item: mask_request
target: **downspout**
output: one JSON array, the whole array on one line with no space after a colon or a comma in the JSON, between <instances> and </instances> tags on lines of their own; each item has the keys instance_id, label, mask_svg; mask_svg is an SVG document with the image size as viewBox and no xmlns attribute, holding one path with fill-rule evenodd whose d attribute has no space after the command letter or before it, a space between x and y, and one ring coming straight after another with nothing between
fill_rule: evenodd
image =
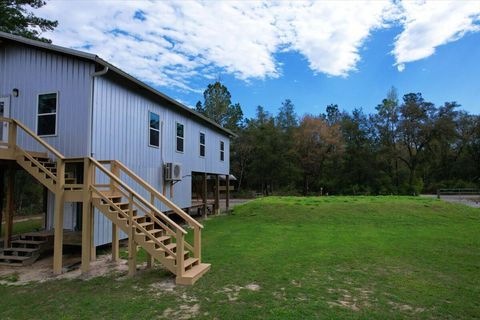
<instances>
[{"instance_id":1,"label":"downspout","mask_svg":"<svg viewBox=\"0 0 480 320\"><path fill-rule=\"evenodd\" d=\"M91 157L94 157L93 146L93 140L94 142L93 133L94 109L94 87L95 79L93 78L105 75L109 70L109 66L104 66L104 69L96 72L93 72L91 75L92 79L91 84L91 97L89 115L89 129L88 131L90 136L89 137L89 141L88 152Z\"/></svg>"}]
</instances>

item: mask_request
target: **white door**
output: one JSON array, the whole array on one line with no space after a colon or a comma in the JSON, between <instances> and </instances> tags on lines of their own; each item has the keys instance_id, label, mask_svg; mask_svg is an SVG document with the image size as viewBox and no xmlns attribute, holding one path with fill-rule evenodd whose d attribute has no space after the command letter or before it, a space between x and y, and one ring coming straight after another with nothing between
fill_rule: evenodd
<instances>
[{"instance_id":1,"label":"white door","mask_svg":"<svg viewBox=\"0 0 480 320\"><path fill-rule=\"evenodd\" d=\"M9 117L10 101L10 97L0 97L0 117ZM1 122L0 125L0 141L7 142L8 142L8 126L6 122Z\"/></svg>"}]
</instances>

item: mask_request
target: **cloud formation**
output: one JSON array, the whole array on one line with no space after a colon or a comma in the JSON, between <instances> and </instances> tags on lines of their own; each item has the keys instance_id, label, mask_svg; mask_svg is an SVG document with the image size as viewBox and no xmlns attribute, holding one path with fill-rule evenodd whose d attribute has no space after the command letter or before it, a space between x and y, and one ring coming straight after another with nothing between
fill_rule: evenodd
<instances>
[{"instance_id":1,"label":"cloud formation","mask_svg":"<svg viewBox=\"0 0 480 320\"><path fill-rule=\"evenodd\" d=\"M355 69L361 58L361 51L366 41L375 30L398 24L404 29L395 40L393 53L399 70L403 70L406 63L425 58L434 53L436 47L460 38L466 33L479 30L480 2L443 2L439 3L375 1L367 2L354 1L346 2L281 1L277 2L243 1L236 2L226 1L101 1L51 1L37 12L46 17L59 20L59 28L47 35L57 44L95 53L141 79L158 86L171 86L188 91L198 91L193 84L196 78L214 78L221 73L228 73L241 80L275 78L281 76L281 66L275 56L279 52L296 51L304 56L313 72L336 76L346 76Z\"/></svg>"},{"instance_id":2,"label":"cloud formation","mask_svg":"<svg viewBox=\"0 0 480 320\"><path fill-rule=\"evenodd\" d=\"M480 2L476 1L446 1L416 2L404 1L399 4L401 12L400 20L404 30L396 39L393 53L395 57L397 66L399 71L405 70L405 63L416 61L431 56L437 47L459 39L469 32L480 31Z\"/></svg>"}]
</instances>

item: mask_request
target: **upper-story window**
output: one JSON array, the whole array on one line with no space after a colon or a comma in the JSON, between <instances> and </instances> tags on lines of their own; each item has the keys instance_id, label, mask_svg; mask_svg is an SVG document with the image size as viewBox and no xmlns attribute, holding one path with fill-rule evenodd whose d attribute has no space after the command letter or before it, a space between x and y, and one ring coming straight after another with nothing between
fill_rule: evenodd
<instances>
[{"instance_id":1,"label":"upper-story window","mask_svg":"<svg viewBox=\"0 0 480 320\"><path fill-rule=\"evenodd\" d=\"M53 136L57 134L57 114L58 100L57 93L38 94L37 122L37 135L42 136Z\"/></svg>"},{"instance_id":2,"label":"upper-story window","mask_svg":"<svg viewBox=\"0 0 480 320\"><path fill-rule=\"evenodd\" d=\"M149 146L155 147L159 147L160 139L159 141L160 133L160 122L159 115L155 113L151 112L149 112Z\"/></svg>"},{"instance_id":3,"label":"upper-story window","mask_svg":"<svg viewBox=\"0 0 480 320\"><path fill-rule=\"evenodd\" d=\"M205 157L205 133L201 132L200 133L199 137L200 151L200 157Z\"/></svg>"},{"instance_id":4,"label":"upper-story window","mask_svg":"<svg viewBox=\"0 0 480 320\"><path fill-rule=\"evenodd\" d=\"M184 125L180 123L177 122L176 125L176 150L179 152L184 152Z\"/></svg>"},{"instance_id":5,"label":"upper-story window","mask_svg":"<svg viewBox=\"0 0 480 320\"><path fill-rule=\"evenodd\" d=\"M225 148L224 141L220 141L220 160L223 161L224 161L225 155Z\"/></svg>"}]
</instances>

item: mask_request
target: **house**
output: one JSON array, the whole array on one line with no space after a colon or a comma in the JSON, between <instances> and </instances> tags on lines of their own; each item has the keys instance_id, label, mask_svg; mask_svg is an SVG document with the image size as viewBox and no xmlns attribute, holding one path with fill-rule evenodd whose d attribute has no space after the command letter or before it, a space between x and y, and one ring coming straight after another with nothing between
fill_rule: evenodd
<instances>
[{"instance_id":1,"label":"house","mask_svg":"<svg viewBox=\"0 0 480 320\"><path fill-rule=\"evenodd\" d=\"M200 206L206 215L208 205L205 187L203 201L199 204L192 204L192 180L197 177L206 181L207 175L215 178L218 187L220 177L229 179L230 139L233 133L123 71L95 55L0 32L0 116L3 122L0 132L0 157L2 165L11 171L21 167L46 187L47 211L45 234L51 234L54 245L54 273L62 273L62 246L77 235L82 247L82 271L88 271L89 262L95 258L95 247L112 242L113 259L118 259L118 239L129 238L130 273L134 272L134 264L137 246L142 246L149 254L177 275L177 282L191 284L210 267L201 261L200 232L203 226L186 214L192 206ZM4 251L2 257L11 262L24 254L11 247L11 232L7 225L5 244L10 251ZM187 231L166 212L172 212L193 228L195 244L189 245L184 238ZM13 179L8 179L7 198L12 196ZM11 219L13 209L7 200L6 215ZM24 241L41 242L34 233ZM217 189L214 205L218 211L219 198ZM16 243L17 247L29 247Z\"/></svg>"}]
</instances>

